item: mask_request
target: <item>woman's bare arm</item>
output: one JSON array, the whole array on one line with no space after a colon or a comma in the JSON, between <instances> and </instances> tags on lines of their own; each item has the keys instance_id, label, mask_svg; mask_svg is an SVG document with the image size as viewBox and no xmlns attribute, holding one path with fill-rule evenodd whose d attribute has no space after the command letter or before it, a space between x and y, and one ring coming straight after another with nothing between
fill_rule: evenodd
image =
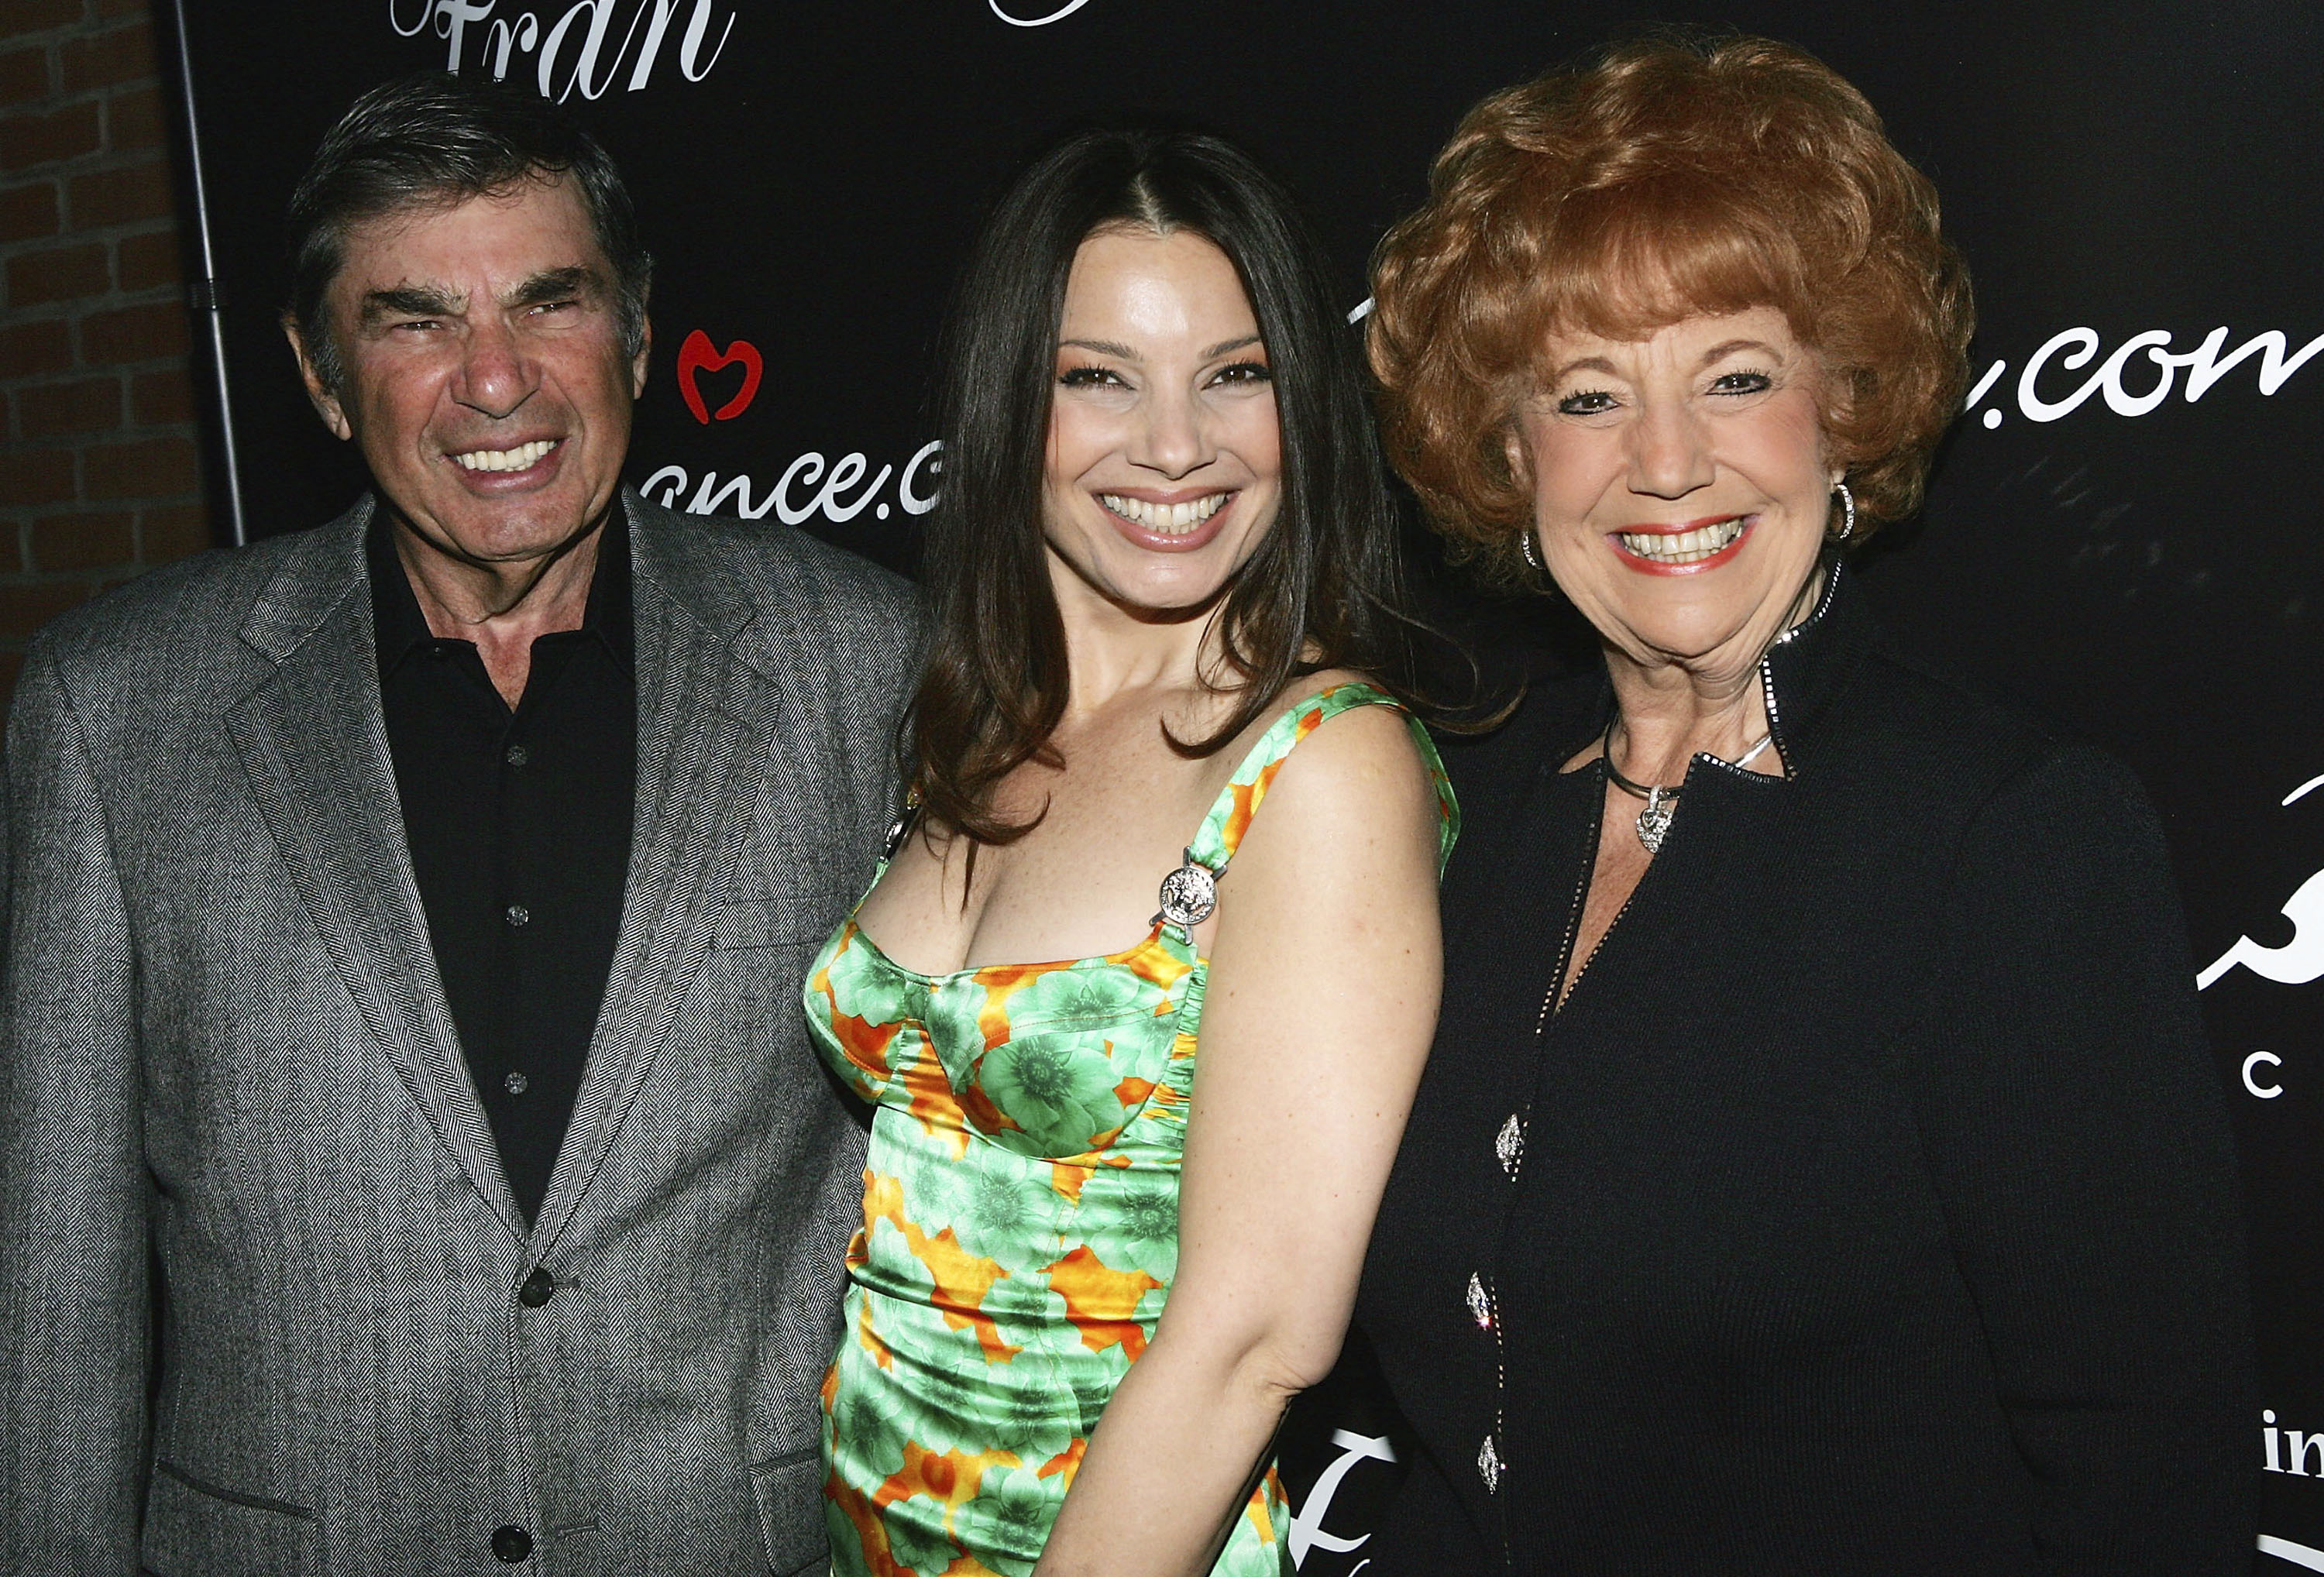
<instances>
[{"instance_id":1,"label":"woman's bare arm","mask_svg":"<svg viewBox=\"0 0 2324 1577\"><path fill-rule=\"evenodd\" d=\"M1178 1270L1155 1339L1110 1401L1037 1570L1037 1577L1178 1577L1204 1571L1291 1397L1327 1374L1341 1348L1371 1225L1435 1026L1442 964L1436 898L1438 801L1401 715L1367 706L1324 724L1286 761L1222 882L1182 1179Z\"/></svg>"}]
</instances>

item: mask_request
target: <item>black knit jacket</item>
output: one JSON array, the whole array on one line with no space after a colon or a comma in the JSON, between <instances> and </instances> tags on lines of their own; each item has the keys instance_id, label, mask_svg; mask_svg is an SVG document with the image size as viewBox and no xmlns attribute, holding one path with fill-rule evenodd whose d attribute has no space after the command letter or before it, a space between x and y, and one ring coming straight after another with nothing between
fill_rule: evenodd
<instances>
[{"instance_id":1,"label":"black knit jacket","mask_svg":"<svg viewBox=\"0 0 2324 1577\"><path fill-rule=\"evenodd\" d=\"M1843 575L1810 622L1762 663L1783 778L1694 758L1668 839L1563 1008L1545 1016L1599 837L1603 768L1559 773L1609 717L1605 677L1539 691L1490 739L1446 750L1466 822L1443 890L1448 962L1442 1023L1373 1240L1358 1314L1418 1440L1418 1460L1370 1545L1373 1577L1473 1572L2205 1575L2252 1569L2257 1499L2251 1341L2236 1175L2221 1084L2200 1027L2181 918L2154 812L2126 769L1894 656Z\"/></svg>"}]
</instances>

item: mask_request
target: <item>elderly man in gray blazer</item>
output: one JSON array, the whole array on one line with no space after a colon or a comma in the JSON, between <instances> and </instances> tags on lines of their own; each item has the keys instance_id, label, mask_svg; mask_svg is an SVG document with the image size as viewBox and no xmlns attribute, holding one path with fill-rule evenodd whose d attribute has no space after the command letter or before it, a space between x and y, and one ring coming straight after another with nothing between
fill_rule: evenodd
<instances>
[{"instance_id":1,"label":"elderly man in gray blazer","mask_svg":"<svg viewBox=\"0 0 2324 1577\"><path fill-rule=\"evenodd\" d=\"M902 582L787 529L673 516L620 487L631 406L646 372L645 259L612 164L540 99L438 75L369 94L326 143L294 203L293 340L324 420L364 453L376 494L332 524L153 573L56 622L33 642L9 722L5 757L6 953L0 980L0 1562L10 1573L234 1577L796 1572L823 1561L817 1386L835 1342L844 1249L860 1201L862 1132L802 1038L800 972L870 871L894 798L890 751L918 618Z\"/></svg>"}]
</instances>

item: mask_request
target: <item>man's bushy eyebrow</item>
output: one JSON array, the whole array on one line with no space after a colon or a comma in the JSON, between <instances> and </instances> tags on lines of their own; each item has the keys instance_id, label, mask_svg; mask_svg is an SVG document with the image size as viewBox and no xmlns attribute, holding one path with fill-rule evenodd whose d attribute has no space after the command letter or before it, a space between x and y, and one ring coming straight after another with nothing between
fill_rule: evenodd
<instances>
[{"instance_id":1,"label":"man's bushy eyebrow","mask_svg":"<svg viewBox=\"0 0 2324 1577\"><path fill-rule=\"evenodd\" d=\"M363 320L369 323L388 318L457 316L466 309L466 295L437 286L403 285L366 292L360 310ZM604 295L606 284L598 271L586 264L541 271L525 280L508 296L507 304L521 307L583 295Z\"/></svg>"},{"instance_id":2,"label":"man's bushy eyebrow","mask_svg":"<svg viewBox=\"0 0 2324 1577\"><path fill-rule=\"evenodd\" d=\"M584 294L604 294L604 281L596 270L586 265L574 265L542 272L529 278L512 293L511 303L516 305L528 305Z\"/></svg>"},{"instance_id":3,"label":"man's bushy eyebrow","mask_svg":"<svg viewBox=\"0 0 2324 1577\"><path fill-rule=\"evenodd\" d=\"M429 317L456 314L463 307L460 297L438 289L415 286L401 286L366 292L360 313L365 323L389 317Z\"/></svg>"}]
</instances>

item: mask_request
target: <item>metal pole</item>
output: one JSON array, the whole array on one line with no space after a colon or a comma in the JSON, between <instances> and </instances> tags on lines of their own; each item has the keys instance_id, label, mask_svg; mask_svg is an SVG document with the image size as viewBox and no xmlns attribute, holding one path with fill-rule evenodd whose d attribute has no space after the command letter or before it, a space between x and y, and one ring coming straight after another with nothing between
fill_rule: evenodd
<instances>
[{"instance_id":1,"label":"metal pole","mask_svg":"<svg viewBox=\"0 0 2324 1577\"><path fill-rule=\"evenodd\" d=\"M187 282L188 307L203 314L208 322L219 420L219 438L228 510L228 526L233 544L242 546L248 539L239 474L236 441L230 398L221 297L210 228L198 122L185 0L172 0L185 116L186 146L191 175L198 277Z\"/></svg>"}]
</instances>

